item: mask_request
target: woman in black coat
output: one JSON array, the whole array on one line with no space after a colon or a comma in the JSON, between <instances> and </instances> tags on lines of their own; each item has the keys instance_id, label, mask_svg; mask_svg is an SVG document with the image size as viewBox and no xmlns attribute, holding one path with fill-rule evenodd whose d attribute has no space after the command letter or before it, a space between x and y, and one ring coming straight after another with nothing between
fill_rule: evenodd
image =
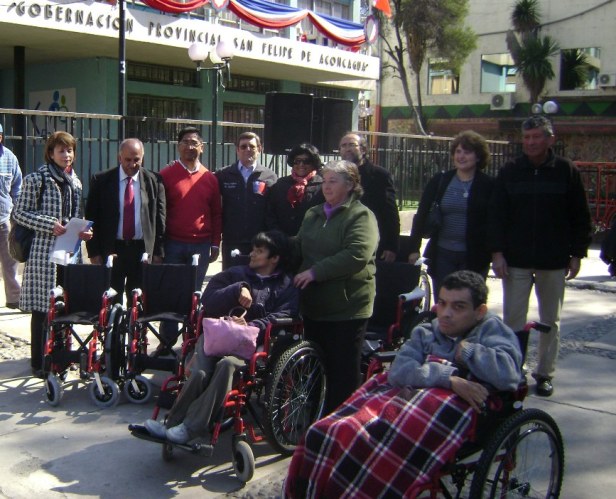
<instances>
[{"instance_id":1,"label":"woman in black coat","mask_svg":"<svg viewBox=\"0 0 616 499\"><path fill-rule=\"evenodd\" d=\"M287 163L292 169L291 175L280 178L270 189L266 217L266 226L268 230L278 229L289 236L297 235L306 211L311 207L324 202L323 195L321 191L322 178L319 173L321 166L321 160L317 148L307 143L302 143L292 149L288 155Z\"/></svg>"},{"instance_id":2,"label":"woman in black coat","mask_svg":"<svg viewBox=\"0 0 616 499\"><path fill-rule=\"evenodd\" d=\"M486 141L478 132L466 131L459 134L451 144L450 153L453 161L454 169L436 174L428 183L422 195L411 229L409 263L415 263L418 258L423 236L425 235L430 208L435 200L439 202L442 222L440 228L430 236L424 255L428 260L428 271L433 281L434 298L438 300L438 290L444 277L457 270L472 270L487 278L491 257L487 245L487 224L488 206L494 183L493 179L481 171L489 164L490 154Z\"/></svg>"}]
</instances>

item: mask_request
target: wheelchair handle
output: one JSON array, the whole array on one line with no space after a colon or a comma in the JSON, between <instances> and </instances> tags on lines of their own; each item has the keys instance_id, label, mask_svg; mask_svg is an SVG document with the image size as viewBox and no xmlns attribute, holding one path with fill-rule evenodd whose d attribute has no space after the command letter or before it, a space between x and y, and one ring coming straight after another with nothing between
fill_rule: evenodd
<instances>
[{"instance_id":1,"label":"wheelchair handle","mask_svg":"<svg viewBox=\"0 0 616 499\"><path fill-rule=\"evenodd\" d=\"M106 265L107 268L111 268L113 267L113 263L114 257L113 255L109 255L107 258Z\"/></svg>"},{"instance_id":2,"label":"wheelchair handle","mask_svg":"<svg viewBox=\"0 0 616 499\"><path fill-rule=\"evenodd\" d=\"M116 296L117 295L117 291L113 288L111 287L104 292L104 296L108 299L110 299Z\"/></svg>"},{"instance_id":3,"label":"wheelchair handle","mask_svg":"<svg viewBox=\"0 0 616 499\"><path fill-rule=\"evenodd\" d=\"M425 290L422 289L418 287L417 286L414 290L408 293L401 294L399 295L399 299L403 301L409 301L418 300L425 297Z\"/></svg>"},{"instance_id":4,"label":"wheelchair handle","mask_svg":"<svg viewBox=\"0 0 616 499\"><path fill-rule=\"evenodd\" d=\"M56 299L62 296L63 296L64 292L62 287L60 286L55 286L50 292L50 297Z\"/></svg>"}]
</instances>

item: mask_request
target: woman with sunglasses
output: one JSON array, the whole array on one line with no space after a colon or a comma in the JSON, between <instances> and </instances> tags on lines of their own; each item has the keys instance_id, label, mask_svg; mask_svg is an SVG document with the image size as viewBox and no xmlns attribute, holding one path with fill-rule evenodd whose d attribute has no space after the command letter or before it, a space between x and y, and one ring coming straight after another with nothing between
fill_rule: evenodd
<instances>
[{"instance_id":1,"label":"woman with sunglasses","mask_svg":"<svg viewBox=\"0 0 616 499\"><path fill-rule=\"evenodd\" d=\"M323 180L319 173L321 166L321 160L317 148L307 143L303 143L290 150L287 159L287 164L292 168L291 175L280 178L270 190L266 218L266 225L268 230L278 229L289 236L295 236L298 232L306 212L311 207L324 202L321 186Z\"/></svg>"}]
</instances>

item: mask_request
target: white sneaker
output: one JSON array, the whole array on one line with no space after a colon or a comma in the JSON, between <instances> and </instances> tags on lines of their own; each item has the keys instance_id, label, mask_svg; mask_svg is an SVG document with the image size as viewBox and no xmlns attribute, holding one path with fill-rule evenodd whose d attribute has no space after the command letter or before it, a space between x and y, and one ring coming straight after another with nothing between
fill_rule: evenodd
<instances>
[{"instance_id":1,"label":"white sneaker","mask_svg":"<svg viewBox=\"0 0 616 499\"><path fill-rule=\"evenodd\" d=\"M179 444L183 444L187 443L190 439L189 435L188 430L183 423L181 424L166 430L166 438L171 442Z\"/></svg>"},{"instance_id":2,"label":"white sneaker","mask_svg":"<svg viewBox=\"0 0 616 499\"><path fill-rule=\"evenodd\" d=\"M153 436L158 438L165 439L166 437L166 428L164 424L158 421L151 419L145 420L144 426L149 433Z\"/></svg>"}]
</instances>

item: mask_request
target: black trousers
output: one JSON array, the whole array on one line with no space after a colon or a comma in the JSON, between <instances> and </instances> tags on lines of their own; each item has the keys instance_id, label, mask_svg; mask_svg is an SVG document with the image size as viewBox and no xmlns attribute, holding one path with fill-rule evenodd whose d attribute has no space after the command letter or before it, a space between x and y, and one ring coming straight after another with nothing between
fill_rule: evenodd
<instances>
[{"instance_id":1,"label":"black trousers","mask_svg":"<svg viewBox=\"0 0 616 499\"><path fill-rule=\"evenodd\" d=\"M47 312L32 311L31 316L31 367L37 370L42 369L44 352L43 345L46 338L46 334L47 324L46 325ZM56 265L56 285L62 285L64 278L64 267L60 265Z\"/></svg>"},{"instance_id":2,"label":"black trousers","mask_svg":"<svg viewBox=\"0 0 616 499\"><path fill-rule=\"evenodd\" d=\"M304 330L306 339L316 342L323 350L325 357L325 366L327 378L327 392L325 410L326 414L331 413L343 402L362 384L361 368L361 351L367 326L368 319L359 319L344 321L321 321L304 318Z\"/></svg>"},{"instance_id":3,"label":"black trousers","mask_svg":"<svg viewBox=\"0 0 616 499\"><path fill-rule=\"evenodd\" d=\"M117 303L122 303L122 293L124 292L127 299L126 306L130 307L132 300L132 290L141 286L142 278L142 270L141 259L145 249L144 240L134 240L128 241L120 240L116 240L115 251L117 256L114 260L111 275L111 285L117 293L114 301Z\"/></svg>"}]
</instances>

